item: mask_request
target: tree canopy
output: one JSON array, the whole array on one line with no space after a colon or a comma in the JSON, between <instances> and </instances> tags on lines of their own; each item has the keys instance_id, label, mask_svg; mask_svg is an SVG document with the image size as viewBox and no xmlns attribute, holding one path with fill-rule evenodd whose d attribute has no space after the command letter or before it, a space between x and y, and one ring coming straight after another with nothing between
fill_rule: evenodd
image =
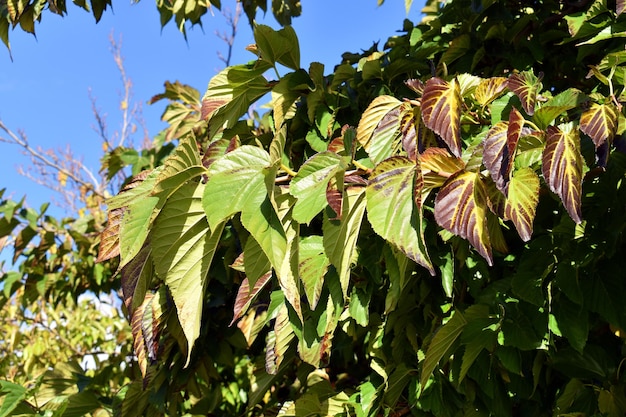
<instances>
[{"instance_id":1,"label":"tree canopy","mask_svg":"<svg viewBox=\"0 0 626 417\"><path fill-rule=\"evenodd\" d=\"M2 236L18 232L12 243L21 271L2 274L4 305L25 305L35 300L75 302L80 292L119 290L132 337L123 331L106 367L87 374L67 357L35 377L28 371L0 382L3 398L0 414L113 415L452 416L623 416L626 412L624 279L626 207L624 136L626 2L601 0L520 2L504 0L426 1L421 22L403 21L399 34L356 53L347 53L334 69L317 63L301 68L297 35L286 19L280 29L255 24L251 62L230 66L211 78L204 94L182 83L170 83L151 100L169 102L162 118L170 124L149 149L110 148L103 159L103 170L110 179L121 172L132 172L117 195L106 200L107 218L85 217L60 223L10 201L2 202ZM179 2L163 20L198 22L202 14L181 16ZM280 10L299 10L299 2L272 2ZM250 112L252 104L268 99L268 112ZM208 6L185 1L187 11ZM255 10L266 2L243 2ZM27 354L24 346L11 365ZM55 391L61 400L44 396Z\"/></svg>"}]
</instances>

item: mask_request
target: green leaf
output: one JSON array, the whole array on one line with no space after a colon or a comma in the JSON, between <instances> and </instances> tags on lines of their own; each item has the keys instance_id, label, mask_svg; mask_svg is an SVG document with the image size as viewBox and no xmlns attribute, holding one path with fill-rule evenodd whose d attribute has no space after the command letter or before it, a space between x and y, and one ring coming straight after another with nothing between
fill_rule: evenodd
<instances>
[{"instance_id":1,"label":"green leaf","mask_svg":"<svg viewBox=\"0 0 626 417\"><path fill-rule=\"evenodd\" d=\"M287 304L283 304L279 310L275 321L273 330L268 333L266 344L266 358L265 367L268 374L276 374L280 368L281 364L285 358L288 349L295 336L292 326L289 320Z\"/></svg>"},{"instance_id":2,"label":"green leaf","mask_svg":"<svg viewBox=\"0 0 626 417\"><path fill-rule=\"evenodd\" d=\"M277 62L289 68L296 70L300 68L300 54L299 45L296 33L291 26L287 26L277 31L266 25L256 25L254 29L254 36L257 48L260 53L260 58L274 66Z\"/></svg>"},{"instance_id":3,"label":"green leaf","mask_svg":"<svg viewBox=\"0 0 626 417\"><path fill-rule=\"evenodd\" d=\"M328 183L338 172L343 172L347 167L342 158L338 155L328 151L316 153L302 165L297 174L290 183L289 190L290 194L297 198L295 206L293 210L293 218L300 223L310 223L313 218L323 209L328 205L326 194Z\"/></svg>"},{"instance_id":4,"label":"green leaf","mask_svg":"<svg viewBox=\"0 0 626 417\"><path fill-rule=\"evenodd\" d=\"M0 380L0 391L3 395L2 405L0 407L0 417L5 417L12 415L12 411L14 411L27 396L28 392L25 388L20 385L4 380Z\"/></svg>"},{"instance_id":5,"label":"green leaf","mask_svg":"<svg viewBox=\"0 0 626 417\"><path fill-rule=\"evenodd\" d=\"M164 280L172 295L180 323L188 343L186 366L189 362L192 347L200 332L200 320L202 316L204 293L209 268L221 236L224 223L219 223L209 229L202 203L202 198L205 187L200 183L188 183L172 194L163 208L154 226L152 244L156 272Z\"/></svg>"},{"instance_id":6,"label":"green leaf","mask_svg":"<svg viewBox=\"0 0 626 417\"><path fill-rule=\"evenodd\" d=\"M248 110L251 104L271 90L271 86L262 74L271 67L268 62L260 61L251 64L228 67L213 77L209 83L208 88L202 100L201 117L209 121L209 133L210 139L223 128L232 128L237 122Z\"/></svg>"},{"instance_id":7,"label":"green leaf","mask_svg":"<svg viewBox=\"0 0 626 417\"><path fill-rule=\"evenodd\" d=\"M553 309L553 313L560 329L564 337L567 338L571 346L577 351L582 354L587 342L589 334L589 319L588 310L582 306L571 301L564 295L561 295L556 302L552 303Z\"/></svg>"},{"instance_id":8,"label":"green leaf","mask_svg":"<svg viewBox=\"0 0 626 417\"><path fill-rule=\"evenodd\" d=\"M513 222L520 237L525 241L529 241L532 235L533 227L533 223L539 199L540 183L539 178L535 172L529 168L522 168L515 171L511 179L508 189L508 197L505 204L505 217Z\"/></svg>"},{"instance_id":9,"label":"green leaf","mask_svg":"<svg viewBox=\"0 0 626 417\"><path fill-rule=\"evenodd\" d=\"M421 387L425 387L433 372L444 355L452 346L461 334L467 322L463 315L459 311L455 311L451 318L435 333L430 343L426 352L425 358L422 364L422 370L420 380Z\"/></svg>"},{"instance_id":10,"label":"green leaf","mask_svg":"<svg viewBox=\"0 0 626 417\"><path fill-rule=\"evenodd\" d=\"M332 220L328 213L330 209L328 207L325 212L323 226L323 241L325 252L333 266L336 268L344 297L347 296L351 267L357 253L356 248L357 240L366 206L365 195L365 189L362 187L347 187L343 197L341 220Z\"/></svg>"},{"instance_id":11,"label":"green leaf","mask_svg":"<svg viewBox=\"0 0 626 417\"><path fill-rule=\"evenodd\" d=\"M166 198L188 181L192 179L200 176L206 172L200 157L196 140L189 136L181 138L179 144L173 152L164 161L163 166L158 175L155 186L152 192L155 196Z\"/></svg>"},{"instance_id":12,"label":"green leaf","mask_svg":"<svg viewBox=\"0 0 626 417\"><path fill-rule=\"evenodd\" d=\"M547 139L542 158L542 170L544 178L551 190L560 197L571 218L578 224L582 223L581 206L583 159L580 150L580 140L577 130L571 129L562 130L550 125L547 130Z\"/></svg>"},{"instance_id":13,"label":"green leaf","mask_svg":"<svg viewBox=\"0 0 626 417\"><path fill-rule=\"evenodd\" d=\"M328 269L330 262L324 252L323 237L314 235L305 237L300 240L299 255L299 275L304 287L305 293L312 309L316 309L324 284L324 277Z\"/></svg>"},{"instance_id":14,"label":"green leaf","mask_svg":"<svg viewBox=\"0 0 626 417\"><path fill-rule=\"evenodd\" d=\"M152 223L157 216L165 200L154 196L147 196L129 205L123 216L119 232L120 248L119 250L121 254L120 267L124 266L134 258L139 252L143 246L150 232Z\"/></svg>"},{"instance_id":15,"label":"green leaf","mask_svg":"<svg viewBox=\"0 0 626 417\"><path fill-rule=\"evenodd\" d=\"M367 217L375 232L386 240L390 242L408 257L424 267L434 276L435 272L428 255L424 240L424 228L421 205L417 206L415 201L421 201L421 192L415 191L421 172L415 162L405 157L392 157L377 165L370 177L369 183L366 189L367 203Z\"/></svg>"},{"instance_id":16,"label":"green leaf","mask_svg":"<svg viewBox=\"0 0 626 417\"><path fill-rule=\"evenodd\" d=\"M256 205L256 211L267 195L267 189L265 183L265 171L270 165L270 158L268 153L260 148L248 145L244 145L214 161L209 168L208 178L203 197L203 204L209 224L213 228L236 213L247 207Z\"/></svg>"},{"instance_id":17,"label":"green leaf","mask_svg":"<svg viewBox=\"0 0 626 417\"><path fill-rule=\"evenodd\" d=\"M363 113L359 122L357 129L357 140L366 151L373 162L378 163L391 155L400 127L400 109L402 102L392 96L382 95L374 99Z\"/></svg>"},{"instance_id":18,"label":"green leaf","mask_svg":"<svg viewBox=\"0 0 626 417\"><path fill-rule=\"evenodd\" d=\"M426 82L422 99L422 117L425 125L439 135L444 141L452 153L457 157L461 157L461 126L460 122L462 99L459 84L456 79L449 82L437 77L433 77Z\"/></svg>"},{"instance_id":19,"label":"green leaf","mask_svg":"<svg viewBox=\"0 0 626 417\"><path fill-rule=\"evenodd\" d=\"M486 190L478 173L461 171L448 179L437 195L435 202L435 219L441 227L469 241L486 260L492 265L491 245L487 225L487 201Z\"/></svg>"},{"instance_id":20,"label":"green leaf","mask_svg":"<svg viewBox=\"0 0 626 417\"><path fill-rule=\"evenodd\" d=\"M584 100L586 96L579 90L572 88L570 88L553 97L536 109L532 119L535 124L541 129L545 129L560 115L580 105Z\"/></svg>"}]
</instances>

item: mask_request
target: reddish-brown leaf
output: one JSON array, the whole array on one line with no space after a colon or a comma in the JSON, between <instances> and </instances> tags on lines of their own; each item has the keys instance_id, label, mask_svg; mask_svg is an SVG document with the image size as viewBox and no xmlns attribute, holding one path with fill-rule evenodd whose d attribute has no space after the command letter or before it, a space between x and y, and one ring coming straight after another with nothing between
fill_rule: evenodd
<instances>
[{"instance_id":1,"label":"reddish-brown leaf","mask_svg":"<svg viewBox=\"0 0 626 417\"><path fill-rule=\"evenodd\" d=\"M626 0L616 0L616 15L619 16L626 10Z\"/></svg>"},{"instance_id":2,"label":"reddish-brown leaf","mask_svg":"<svg viewBox=\"0 0 626 417\"><path fill-rule=\"evenodd\" d=\"M520 73L512 74L508 79L507 85L509 89L518 96L526 113L531 116L535 113L534 112L537 96L542 87L541 80L544 75L540 73L539 77L535 76L531 71L525 71Z\"/></svg>"},{"instance_id":3,"label":"reddish-brown leaf","mask_svg":"<svg viewBox=\"0 0 626 417\"><path fill-rule=\"evenodd\" d=\"M329 206L335 213L335 218L329 218L329 220L341 220L342 207L343 201L343 172L330 179L327 185L326 194L326 198Z\"/></svg>"},{"instance_id":4,"label":"reddish-brown leaf","mask_svg":"<svg viewBox=\"0 0 626 417\"><path fill-rule=\"evenodd\" d=\"M152 273L152 262L149 256L151 250L149 245L145 244L135 257L122 268L120 272L121 288L125 307L129 317L132 317L136 306L140 305L143 301L150 283L150 276L144 275L144 271Z\"/></svg>"},{"instance_id":5,"label":"reddish-brown leaf","mask_svg":"<svg viewBox=\"0 0 626 417\"><path fill-rule=\"evenodd\" d=\"M465 171L461 171L448 179L437 195L435 202L435 219L441 227L469 241L484 258L492 266L492 255L490 239L487 224L487 200L486 191L478 173Z\"/></svg>"},{"instance_id":6,"label":"reddish-brown leaf","mask_svg":"<svg viewBox=\"0 0 626 417\"><path fill-rule=\"evenodd\" d=\"M119 238L121 223L126 207L116 208L108 211L108 216L107 225L100 236L100 243L98 251L98 255L96 262L100 262L117 257L120 253Z\"/></svg>"},{"instance_id":7,"label":"reddish-brown leaf","mask_svg":"<svg viewBox=\"0 0 626 417\"><path fill-rule=\"evenodd\" d=\"M577 130L563 131L556 127L550 125L547 130L547 139L542 158L542 171L546 182L552 191L560 197L571 218L578 224L582 222L581 209L581 202L582 180L583 161L580 149L580 142Z\"/></svg>"},{"instance_id":8,"label":"reddish-brown leaf","mask_svg":"<svg viewBox=\"0 0 626 417\"><path fill-rule=\"evenodd\" d=\"M422 117L425 125L440 136L455 156L461 157L461 139L460 120L462 99L458 82L454 79L449 83L441 78L433 77L427 81L425 86L421 104L422 110Z\"/></svg>"},{"instance_id":9,"label":"reddish-brown leaf","mask_svg":"<svg viewBox=\"0 0 626 417\"><path fill-rule=\"evenodd\" d=\"M253 299L264 287L270 280L272 276L272 272L268 271L257 280L253 288L251 289L247 278L244 279L239 288L234 305L234 315L230 325L231 326L240 318L245 314Z\"/></svg>"},{"instance_id":10,"label":"reddish-brown leaf","mask_svg":"<svg viewBox=\"0 0 626 417\"><path fill-rule=\"evenodd\" d=\"M588 135L593 141L597 148L607 141L611 142L617 129L618 121L618 110L611 104L601 104L593 103L591 107L582 114L579 127L581 131Z\"/></svg>"},{"instance_id":11,"label":"reddish-brown leaf","mask_svg":"<svg viewBox=\"0 0 626 417\"><path fill-rule=\"evenodd\" d=\"M523 117L520 112L513 108L510 113L508 122L499 122L490 129L484 142L483 161L495 182L498 189L506 195L508 192L508 186L515 156L515 152L521 135L524 121Z\"/></svg>"},{"instance_id":12,"label":"reddish-brown leaf","mask_svg":"<svg viewBox=\"0 0 626 417\"><path fill-rule=\"evenodd\" d=\"M421 124L420 111L419 107L414 107L407 103L403 103L401 113L400 128L402 145L410 160L416 160L418 152L418 143L420 124Z\"/></svg>"}]
</instances>

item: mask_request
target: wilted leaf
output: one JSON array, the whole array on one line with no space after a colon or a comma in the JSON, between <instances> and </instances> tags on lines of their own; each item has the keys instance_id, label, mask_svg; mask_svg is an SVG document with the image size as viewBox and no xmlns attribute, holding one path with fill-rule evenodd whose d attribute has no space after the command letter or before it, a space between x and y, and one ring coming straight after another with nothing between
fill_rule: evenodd
<instances>
[{"instance_id":1,"label":"wilted leaf","mask_svg":"<svg viewBox=\"0 0 626 417\"><path fill-rule=\"evenodd\" d=\"M513 222L522 240L527 241L531 238L536 209L539 199L539 195L540 183L537 175L531 168L522 168L514 172L509 187L505 207L505 216Z\"/></svg>"},{"instance_id":2,"label":"wilted leaf","mask_svg":"<svg viewBox=\"0 0 626 417\"><path fill-rule=\"evenodd\" d=\"M366 189L367 201L367 216L375 232L394 245L408 257L424 267L434 276L435 272L428 255L423 236L424 230L421 208L416 206L414 198L422 198L414 195L417 176L421 176L421 172L418 172L415 162L405 157L393 157L384 161L375 168L370 177L369 183Z\"/></svg>"},{"instance_id":3,"label":"wilted leaf","mask_svg":"<svg viewBox=\"0 0 626 417\"><path fill-rule=\"evenodd\" d=\"M554 126L549 126L547 130L547 138L542 160L542 171L546 182L552 191L560 197L571 218L578 224L582 222L581 209L582 175L583 161L580 149L580 139L577 131L572 129L564 131Z\"/></svg>"},{"instance_id":4,"label":"wilted leaf","mask_svg":"<svg viewBox=\"0 0 626 417\"><path fill-rule=\"evenodd\" d=\"M133 343L134 352L137 356L137 361L144 379L147 377L147 370L149 365L157 359L159 348L159 343L160 333L163 327L164 321L164 316L167 311L166 297L163 290L153 293L147 293L143 302L133 313L131 321L131 325L134 342Z\"/></svg>"},{"instance_id":5,"label":"wilted leaf","mask_svg":"<svg viewBox=\"0 0 626 417\"><path fill-rule=\"evenodd\" d=\"M513 74L508 78L508 82L507 84L508 88L518 96L526 113L530 116L534 114L537 95L542 87L541 80L543 77L543 73L536 77L532 71L524 71L520 73Z\"/></svg>"},{"instance_id":6,"label":"wilted leaf","mask_svg":"<svg viewBox=\"0 0 626 417\"><path fill-rule=\"evenodd\" d=\"M152 259L150 257L151 247L147 243L133 259L122 268L120 272L121 280L121 286L124 304L129 317L132 317L135 309L142 303L149 287L151 283L153 271Z\"/></svg>"},{"instance_id":7,"label":"wilted leaf","mask_svg":"<svg viewBox=\"0 0 626 417\"><path fill-rule=\"evenodd\" d=\"M601 104L593 103L590 108L583 113L580 120L580 130L589 136L593 141L597 148L607 141L611 142L617 129L618 121L618 110L611 104Z\"/></svg>"},{"instance_id":8,"label":"wilted leaf","mask_svg":"<svg viewBox=\"0 0 626 417\"><path fill-rule=\"evenodd\" d=\"M440 136L455 156L461 157L461 143L460 120L462 99L458 82L454 79L449 83L441 78L433 77L426 82L422 99L422 117L426 126Z\"/></svg>"},{"instance_id":9,"label":"wilted leaf","mask_svg":"<svg viewBox=\"0 0 626 417\"><path fill-rule=\"evenodd\" d=\"M440 226L449 231L468 240L488 262L490 266L492 262L491 245L486 220L487 199L486 191L478 173L463 171L454 175L446 182L437 195L435 203L435 219Z\"/></svg>"}]
</instances>

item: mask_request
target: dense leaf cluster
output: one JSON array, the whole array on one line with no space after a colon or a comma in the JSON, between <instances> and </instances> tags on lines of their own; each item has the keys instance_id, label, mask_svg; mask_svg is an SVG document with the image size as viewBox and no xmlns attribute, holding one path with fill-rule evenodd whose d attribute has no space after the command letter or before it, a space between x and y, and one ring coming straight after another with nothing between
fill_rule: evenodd
<instances>
[{"instance_id":1,"label":"dense leaf cluster","mask_svg":"<svg viewBox=\"0 0 626 417\"><path fill-rule=\"evenodd\" d=\"M122 415L358 415L475 416L622 415L626 412L626 383L623 370L626 312L622 301L626 219L624 86L626 21L624 1L537 2L456 0L445 3L429 1L421 24L405 21L401 34L358 54L344 54L343 62L329 71L317 62L301 69L297 37L290 25L278 30L257 24L252 62L227 68L211 79L203 98L189 86L167 83L165 92L153 99L170 101L163 118L171 124L161 137L163 159L136 159L135 176L108 204L108 223L100 238L98 262L118 261L125 313L132 327L133 347L141 375L119 393L115 409ZM250 110L261 99L268 98L270 111L262 116ZM122 165L111 153L108 170Z\"/></svg>"}]
</instances>

